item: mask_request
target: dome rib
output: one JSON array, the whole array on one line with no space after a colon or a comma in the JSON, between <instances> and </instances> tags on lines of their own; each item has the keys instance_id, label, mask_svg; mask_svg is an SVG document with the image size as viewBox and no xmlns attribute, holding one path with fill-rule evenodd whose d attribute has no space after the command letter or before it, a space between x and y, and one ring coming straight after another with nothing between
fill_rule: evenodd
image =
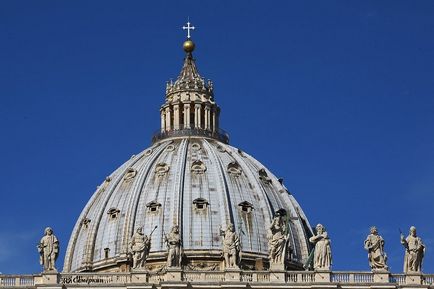
<instances>
[{"instance_id":1,"label":"dome rib","mask_svg":"<svg viewBox=\"0 0 434 289\"><path fill-rule=\"evenodd\" d=\"M124 232L122 240L122 249L121 254L126 255L128 252L128 248L130 237L134 234L136 226L136 222L141 220L141 216L138 214L139 200L143 194L143 189L152 171L149 169L154 166L158 158L165 149L165 145L160 145L159 149L156 153L152 153L148 156L142 156L145 158L149 158L150 160L147 164L140 169L137 174L138 178L135 186L132 191L133 191L128 201L129 207L127 210L128 215L124 218L128 221L124 223ZM155 148L151 151L154 152Z\"/></svg>"}]
</instances>

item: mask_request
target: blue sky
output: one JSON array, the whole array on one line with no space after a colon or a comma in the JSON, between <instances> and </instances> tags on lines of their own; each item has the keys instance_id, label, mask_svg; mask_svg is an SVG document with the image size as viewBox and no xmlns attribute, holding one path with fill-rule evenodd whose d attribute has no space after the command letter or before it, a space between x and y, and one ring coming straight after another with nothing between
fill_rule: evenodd
<instances>
[{"instance_id":1,"label":"blue sky","mask_svg":"<svg viewBox=\"0 0 434 289\"><path fill-rule=\"evenodd\" d=\"M285 178L285 184L301 204L312 225L320 222L326 226L331 238L335 270L369 270L363 243L371 225L376 225L385 239L392 272L402 272L403 249L399 242L399 229L407 232L411 224L416 226L427 247L423 271L434 274L434 239L433 220L434 196L434 1L269 1L0 1L0 172L1 180L0 273L34 273L40 271L36 246L46 226L52 226L61 243L60 269L72 228L81 210L99 183L132 155L148 147L152 133L159 128L159 107L164 97L165 81L178 75L184 55L181 46L186 34L180 29L188 17L197 28L192 35L197 47L194 55L201 74L214 80L216 100L222 108L221 126L231 134L231 143L254 156L277 175Z\"/></svg>"}]
</instances>

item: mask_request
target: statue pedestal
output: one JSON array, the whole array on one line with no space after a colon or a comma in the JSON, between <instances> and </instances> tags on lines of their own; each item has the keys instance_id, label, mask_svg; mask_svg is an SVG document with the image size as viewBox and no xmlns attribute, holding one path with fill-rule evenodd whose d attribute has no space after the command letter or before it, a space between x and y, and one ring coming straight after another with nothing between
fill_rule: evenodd
<instances>
[{"instance_id":1,"label":"statue pedestal","mask_svg":"<svg viewBox=\"0 0 434 289\"><path fill-rule=\"evenodd\" d=\"M284 264L274 263L270 263L270 273L271 271L270 277L270 281L276 283L285 283L285 268Z\"/></svg>"},{"instance_id":2,"label":"statue pedestal","mask_svg":"<svg viewBox=\"0 0 434 289\"><path fill-rule=\"evenodd\" d=\"M131 277L132 283L148 283L148 275L147 271L132 271L131 273Z\"/></svg>"},{"instance_id":3,"label":"statue pedestal","mask_svg":"<svg viewBox=\"0 0 434 289\"><path fill-rule=\"evenodd\" d=\"M407 285L421 285L422 283L422 274L419 272L415 272L413 273L407 273L405 277L406 286Z\"/></svg>"},{"instance_id":4,"label":"statue pedestal","mask_svg":"<svg viewBox=\"0 0 434 289\"><path fill-rule=\"evenodd\" d=\"M270 263L270 269L268 270L273 271L285 271L285 268L284 264L276 263Z\"/></svg>"},{"instance_id":5,"label":"statue pedestal","mask_svg":"<svg viewBox=\"0 0 434 289\"><path fill-rule=\"evenodd\" d=\"M225 269L225 281L227 281L240 282L241 278L240 269L236 268L229 268Z\"/></svg>"},{"instance_id":6,"label":"statue pedestal","mask_svg":"<svg viewBox=\"0 0 434 289\"><path fill-rule=\"evenodd\" d=\"M373 270L373 277L374 283L389 283L389 279L390 275L389 271L385 270Z\"/></svg>"},{"instance_id":7,"label":"statue pedestal","mask_svg":"<svg viewBox=\"0 0 434 289\"><path fill-rule=\"evenodd\" d=\"M59 284L59 276L57 271L53 270L54 271L46 271L42 273L42 284L46 285L50 284L49 285Z\"/></svg>"},{"instance_id":8,"label":"statue pedestal","mask_svg":"<svg viewBox=\"0 0 434 289\"><path fill-rule=\"evenodd\" d=\"M315 275L314 279L316 283L327 283L331 282L331 271L327 270L315 270Z\"/></svg>"},{"instance_id":9,"label":"statue pedestal","mask_svg":"<svg viewBox=\"0 0 434 289\"><path fill-rule=\"evenodd\" d=\"M37 278L35 278L35 285L36 287L40 287L40 286L52 289L63 289L62 284L60 284L59 276L58 271L54 270L52 271L48 271L44 272Z\"/></svg>"},{"instance_id":10,"label":"statue pedestal","mask_svg":"<svg viewBox=\"0 0 434 289\"><path fill-rule=\"evenodd\" d=\"M165 281L182 281L182 271L180 267L170 267L167 269Z\"/></svg>"}]
</instances>

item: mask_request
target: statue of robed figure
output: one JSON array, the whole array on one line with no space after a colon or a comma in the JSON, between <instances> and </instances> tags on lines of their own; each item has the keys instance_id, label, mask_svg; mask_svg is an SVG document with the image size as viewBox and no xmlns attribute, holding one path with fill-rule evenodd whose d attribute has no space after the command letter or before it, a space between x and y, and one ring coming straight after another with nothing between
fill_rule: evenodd
<instances>
[{"instance_id":1,"label":"statue of robed figure","mask_svg":"<svg viewBox=\"0 0 434 289\"><path fill-rule=\"evenodd\" d=\"M59 254L59 242L57 238L53 233L52 227L47 227L44 231L44 235L41 239L37 247L40 255L40 263L43 267L44 272L49 271L56 271L55 263Z\"/></svg>"}]
</instances>

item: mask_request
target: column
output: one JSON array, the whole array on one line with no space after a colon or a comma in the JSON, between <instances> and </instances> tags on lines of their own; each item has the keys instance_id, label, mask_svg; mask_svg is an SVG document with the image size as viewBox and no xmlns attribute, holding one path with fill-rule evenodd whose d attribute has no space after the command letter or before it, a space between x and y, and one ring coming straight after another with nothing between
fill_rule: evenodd
<instances>
[{"instance_id":1,"label":"column","mask_svg":"<svg viewBox=\"0 0 434 289\"><path fill-rule=\"evenodd\" d=\"M201 129L201 104L195 104L195 128L199 129L200 127Z\"/></svg>"},{"instance_id":2,"label":"column","mask_svg":"<svg viewBox=\"0 0 434 289\"><path fill-rule=\"evenodd\" d=\"M166 127L165 122L165 113L164 109L161 109L160 114L161 112L161 132L165 132L164 131Z\"/></svg>"},{"instance_id":3,"label":"column","mask_svg":"<svg viewBox=\"0 0 434 289\"><path fill-rule=\"evenodd\" d=\"M217 129L216 124L216 110L213 106L212 111L212 131L215 132L216 132Z\"/></svg>"},{"instance_id":4,"label":"column","mask_svg":"<svg viewBox=\"0 0 434 289\"><path fill-rule=\"evenodd\" d=\"M179 104L175 104L173 108L174 118L174 129L177 130L179 129L179 119L180 121L179 112Z\"/></svg>"},{"instance_id":5,"label":"column","mask_svg":"<svg viewBox=\"0 0 434 289\"><path fill-rule=\"evenodd\" d=\"M166 131L172 130L171 129L171 118L170 107L166 107L165 111L166 119Z\"/></svg>"},{"instance_id":6,"label":"column","mask_svg":"<svg viewBox=\"0 0 434 289\"><path fill-rule=\"evenodd\" d=\"M220 110L217 106L216 108L215 111L215 126L216 132L219 128L219 118Z\"/></svg>"},{"instance_id":7,"label":"column","mask_svg":"<svg viewBox=\"0 0 434 289\"><path fill-rule=\"evenodd\" d=\"M190 104L184 104L184 128L188 129L189 127L190 129Z\"/></svg>"},{"instance_id":8,"label":"column","mask_svg":"<svg viewBox=\"0 0 434 289\"><path fill-rule=\"evenodd\" d=\"M205 115L204 120L205 122L204 127L206 130L210 130L210 108L209 106L205 106Z\"/></svg>"}]
</instances>

